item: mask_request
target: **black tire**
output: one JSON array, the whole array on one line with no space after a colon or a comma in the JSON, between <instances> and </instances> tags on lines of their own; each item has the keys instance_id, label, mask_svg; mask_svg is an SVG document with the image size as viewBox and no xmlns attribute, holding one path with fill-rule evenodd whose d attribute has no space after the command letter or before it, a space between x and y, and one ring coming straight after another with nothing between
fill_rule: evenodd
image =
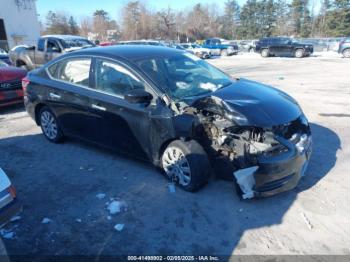
<instances>
[{"instance_id":1,"label":"black tire","mask_svg":"<svg viewBox=\"0 0 350 262\"><path fill-rule=\"evenodd\" d=\"M44 135L47 140L53 143L59 143L63 141L64 135L63 135L61 127L60 127L56 117L52 111L46 106L45 106L40 109L38 117L40 125L41 128ZM52 132L52 133L48 131L46 126L45 123L45 118L48 118L46 117L50 117L52 118L52 122L56 127L56 132Z\"/></svg>"},{"instance_id":2,"label":"black tire","mask_svg":"<svg viewBox=\"0 0 350 262\"><path fill-rule=\"evenodd\" d=\"M211 170L207 154L199 143L194 140L186 141L176 140L171 142L164 151L162 155L161 162L161 166L165 174L170 178L163 161L166 156L165 155L168 149L176 148L180 150L183 154L188 164L190 171L190 182L185 185L181 184L178 180L176 181L178 185L185 190L192 192L197 190L207 183L210 175L210 170Z\"/></svg>"},{"instance_id":3,"label":"black tire","mask_svg":"<svg viewBox=\"0 0 350 262\"><path fill-rule=\"evenodd\" d=\"M262 49L261 52L261 56L265 58L269 57L270 56L269 51L269 50L265 48L266 49Z\"/></svg>"},{"instance_id":4,"label":"black tire","mask_svg":"<svg viewBox=\"0 0 350 262\"><path fill-rule=\"evenodd\" d=\"M304 50L302 49L296 49L295 52L295 56L296 58L300 58L304 57Z\"/></svg>"},{"instance_id":5,"label":"black tire","mask_svg":"<svg viewBox=\"0 0 350 262\"><path fill-rule=\"evenodd\" d=\"M343 52L342 53L344 58L350 58L350 48L343 50Z\"/></svg>"},{"instance_id":6,"label":"black tire","mask_svg":"<svg viewBox=\"0 0 350 262\"><path fill-rule=\"evenodd\" d=\"M223 49L222 51L221 49L220 55L223 56L228 56L228 54L227 49Z\"/></svg>"}]
</instances>

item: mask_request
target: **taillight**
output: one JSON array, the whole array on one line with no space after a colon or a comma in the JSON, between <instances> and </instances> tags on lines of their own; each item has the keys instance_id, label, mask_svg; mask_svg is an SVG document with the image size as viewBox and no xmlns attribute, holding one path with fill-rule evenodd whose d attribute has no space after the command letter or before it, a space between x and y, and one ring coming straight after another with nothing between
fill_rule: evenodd
<instances>
[{"instance_id":1,"label":"taillight","mask_svg":"<svg viewBox=\"0 0 350 262\"><path fill-rule=\"evenodd\" d=\"M22 86L23 92L26 92L27 87L30 83L30 80L26 77L22 79Z\"/></svg>"},{"instance_id":2,"label":"taillight","mask_svg":"<svg viewBox=\"0 0 350 262\"><path fill-rule=\"evenodd\" d=\"M16 188L15 190L14 186L11 185L8 189L8 191L13 198L17 197L16 196Z\"/></svg>"}]
</instances>

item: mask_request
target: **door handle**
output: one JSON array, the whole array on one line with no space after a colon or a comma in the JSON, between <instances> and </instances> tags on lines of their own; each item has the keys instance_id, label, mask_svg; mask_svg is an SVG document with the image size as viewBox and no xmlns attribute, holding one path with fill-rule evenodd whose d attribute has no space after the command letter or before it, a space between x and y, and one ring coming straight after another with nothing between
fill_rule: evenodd
<instances>
[{"instance_id":1,"label":"door handle","mask_svg":"<svg viewBox=\"0 0 350 262\"><path fill-rule=\"evenodd\" d=\"M54 93L49 93L49 96L52 98L57 99L61 99L61 95L58 95Z\"/></svg>"},{"instance_id":2,"label":"door handle","mask_svg":"<svg viewBox=\"0 0 350 262\"><path fill-rule=\"evenodd\" d=\"M94 109L96 109L102 111L106 111L106 108L95 104L93 104L90 106Z\"/></svg>"}]
</instances>

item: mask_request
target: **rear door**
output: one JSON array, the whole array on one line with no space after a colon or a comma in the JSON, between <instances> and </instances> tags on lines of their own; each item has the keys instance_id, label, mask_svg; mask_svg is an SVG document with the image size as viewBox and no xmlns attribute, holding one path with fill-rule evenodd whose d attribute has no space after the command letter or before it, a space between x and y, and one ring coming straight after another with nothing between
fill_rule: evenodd
<instances>
[{"instance_id":1,"label":"rear door","mask_svg":"<svg viewBox=\"0 0 350 262\"><path fill-rule=\"evenodd\" d=\"M45 57L46 39L47 38L41 38L38 40L38 44L37 47L35 51L31 52L32 56L31 58L36 67L38 67L46 63Z\"/></svg>"},{"instance_id":2,"label":"rear door","mask_svg":"<svg viewBox=\"0 0 350 262\"><path fill-rule=\"evenodd\" d=\"M47 84L47 101L49 106L54 112L62 128L64 133L84 139L94 141L94 135L92 131L92 123L93 119L89 106L90 98L94 92L90 87L90 82L91 58L87 57L75 57L62 60L52 65L48 69L48 74L52 77Z\"/></svg>"},{"instance_id":3,"label":"rear door","mask_svg":"<svg viewBox=\"0 0 350 262\"><path fill-rule=\"evenodd\" d=\"M124 99L124 94L133 89L143 89L152 92L144 81L140 77L140 76L124 64L117 61L114 61L103 58L96 58L94 64L93 76L96 93L90 101L90 107L94 116L94 131L98 142L108 147L139 158L146 159L147 157L149 133L147 132L149 123L149 114L151 106L147 106L143 104L131 104Z\"/></svg>"},{"instance_id":4,"label":"rear door","mask_svg":"<svg viewBox=\"0 0 350 262\"><path fill-rule=\"evenodd\" d=\"M46 42L46 52L44 56L44 63L46 63L56 58L62 54L62 49L57 39L52 38L48 38Z\"/></svg>"}]
</instances>

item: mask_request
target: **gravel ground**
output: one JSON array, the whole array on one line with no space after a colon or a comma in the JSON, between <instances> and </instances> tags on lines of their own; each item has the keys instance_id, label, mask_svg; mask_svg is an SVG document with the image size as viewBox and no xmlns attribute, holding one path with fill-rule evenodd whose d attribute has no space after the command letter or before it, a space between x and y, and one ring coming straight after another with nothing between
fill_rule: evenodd
<instances>
[{"instance_id":1,"label":"gravel ground","mask_svg":"<svg viewBox=\"0 0 350 262\"><path fill-rule=\"evenodd\" d=\"M350 59L343 59L335 54L317 54L313 57L301 59L287 58L272 58L264 59L254 53L237 56L211 59L210 62L236 77L243 77L273 85L291 94L301 105L312 124L314 143L314 153L306 175L295 190L267 199L241 201L234 192L234 185L229 181L213 180L198 193L188 193L177 189L175 193L170 193L167 187L168 181L151 165L125 158L112 152L73 140L57 145L48 143L41 134L40 130L20 107L0 111L0 165L8 174L15 185L24 207L20 220L10 224L5 228L16 233L14 239L2 239L8 254L13 255L33 254L60 255L81 254L97 256L123 254L136 255L145 254L183 255L204 254L220 255L243 254L350 254L350 193L350 132ZM107 206L113 199L127 204L120 212L110 216ZM115 224L124 224L122 231L114 230ZM41 223L45 217L50 219L48 223Z\"/></svg>"}]
</instances>

